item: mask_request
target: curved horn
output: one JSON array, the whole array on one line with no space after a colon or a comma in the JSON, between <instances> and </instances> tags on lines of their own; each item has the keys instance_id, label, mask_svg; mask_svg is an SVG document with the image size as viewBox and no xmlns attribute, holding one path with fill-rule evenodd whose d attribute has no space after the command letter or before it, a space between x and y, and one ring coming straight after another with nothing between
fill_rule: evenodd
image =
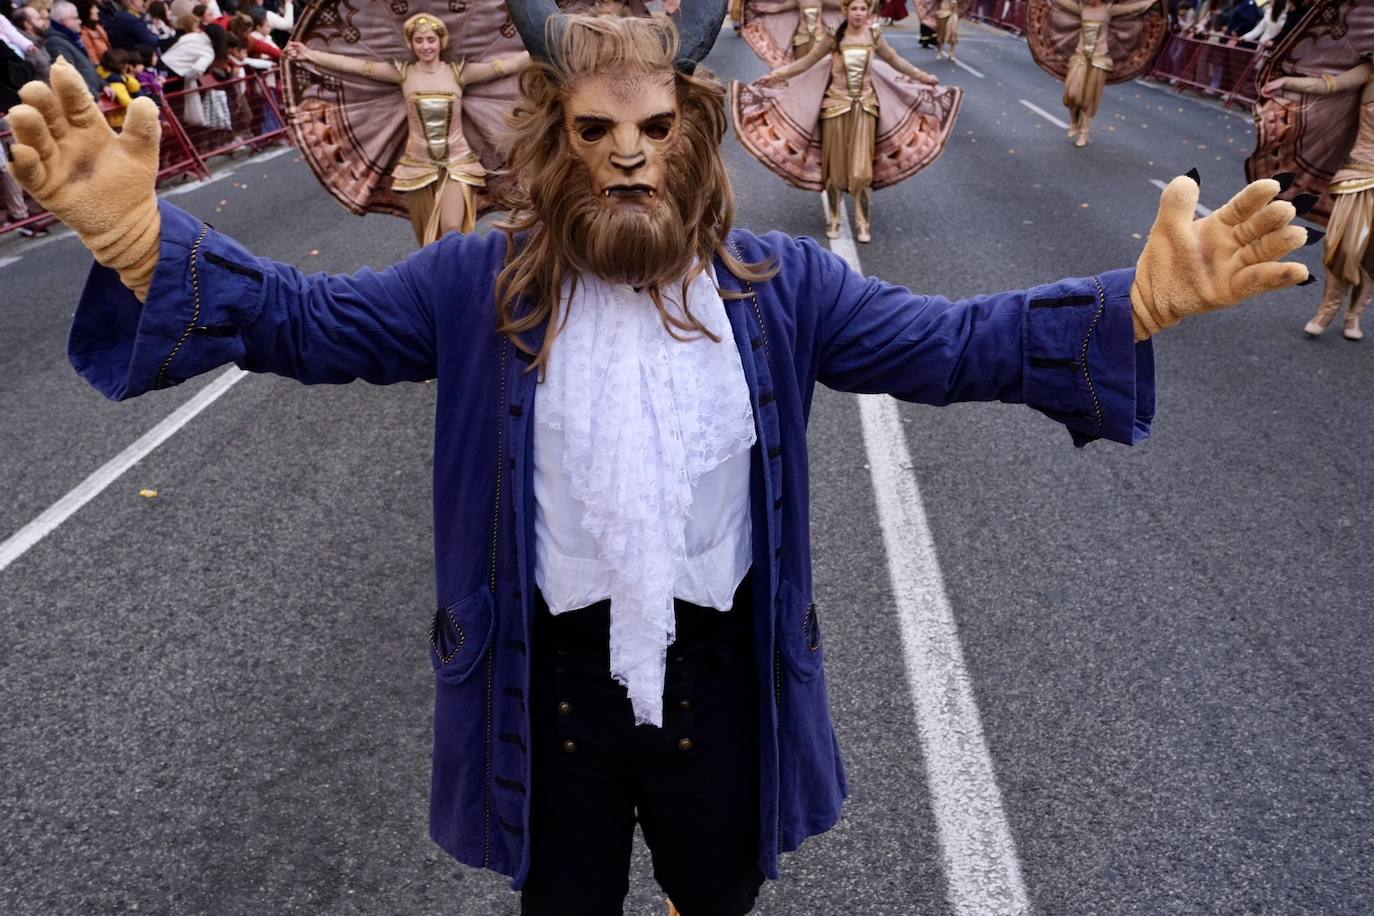
<instances>
[{"instance_id":1,"label":"curved horn","mask_svg":"<svg viewBox=\"0 0 1374 916\"><path fill-rule=\"evenodd\" d=\"M678 29L680 38L680 48L676 68L683 73L691 74L697 65L711 50L722 27L728 8L728 0L682 0L681 6L675 14L671 17Z\"/></svg>"},{"instance_id":2,"label":"curved horn","mask_svg":"<svg viewBox=\"0 0 1374 916\"><path fill-rule=\"evenodd\" d=\"M550 41L556 46L561 33L563 16L553 0L506 0L506 6L528 52L534 58L547 61L552 59Z\"/></svg>"}]
</instances>

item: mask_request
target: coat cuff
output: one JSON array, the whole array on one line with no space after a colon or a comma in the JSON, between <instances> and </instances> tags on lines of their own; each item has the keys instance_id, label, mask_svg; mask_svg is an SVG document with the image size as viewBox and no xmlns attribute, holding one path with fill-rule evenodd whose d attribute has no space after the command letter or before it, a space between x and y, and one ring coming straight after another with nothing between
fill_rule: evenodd
<instances>
[{"instance_id":1,"label":"coat cuff","mask_svg":"<svg viewBox=\"0 0 1374 916\"><path fill-rule=\"evenodd\" d=\"M1130 290L1135 270L1112 271L1093 277L1066 280L1030 290L1025 326L1024 403L1067 426L1076 447L1103 438L1133 446L1149 434L1155 411L1154 363L1151 341L1134 342Z\"/></svg>"},{"instance_id":2,"label":"coat cuff","mask_svg":"<svg viewBox=\"0 0 1374 916\"><path fill-rule=\"evenodd\" d=\"M264 278L257 259L231 239L214 231L207 223L164 201L160 201L161 229L159 260L146 301L142 303L120 280L116 271L95 264L91 269L76 312L68 343L68 357L78 373L99 391L114 400L127 399L155 389L166 388L230 362L239 362L246 354L242 330L262 312L265 293Z\"/></svg>"}]
</instances>

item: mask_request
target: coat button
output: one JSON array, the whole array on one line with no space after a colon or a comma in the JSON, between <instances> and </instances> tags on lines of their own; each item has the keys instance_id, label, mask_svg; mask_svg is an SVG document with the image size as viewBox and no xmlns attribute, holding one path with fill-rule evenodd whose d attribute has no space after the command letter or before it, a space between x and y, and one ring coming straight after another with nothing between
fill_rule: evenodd
<instances>
[{"instance_id":1,"label":"coat button","mask_svg":"<svg viewBox=\"0 0 1374 916\"><path fill-rule=\"evenodd\" d=\"M563 748L565 752L571 754L576 752L577 746L575 741L571 739L566 739L563 744Z\"/></svg>"},{"instance_id":2,"label":"coat button","mask_svg":"<svg viewBox=\"0 0 1374 916\"><path fill-rule=\"evenodd\" d=\"M678 746L681 751L689 751L694 747L692 739L688 738L683 738L678 741Z\"/></svg>"},{"instance_id":3,"label":"coat button","mask_svg":"<svg viewBox=\"0 0 1374 916\"><path fill-rule=\"evenodd\" d=\"M678 708L685 710L690 709L691 705L691 701L685 698L678 701Z\"/></svg>"},{"instance_id":4,"label":"coat button","mask_svg":"<svg viewBox=\"0 0 1374 916\"><path fill-rule=\"evenodd\" d=\"M562 715L569 715L572 711L572 704L567 701L563 701L558 704L558 712Z\"/></svg>"}]
</instances>

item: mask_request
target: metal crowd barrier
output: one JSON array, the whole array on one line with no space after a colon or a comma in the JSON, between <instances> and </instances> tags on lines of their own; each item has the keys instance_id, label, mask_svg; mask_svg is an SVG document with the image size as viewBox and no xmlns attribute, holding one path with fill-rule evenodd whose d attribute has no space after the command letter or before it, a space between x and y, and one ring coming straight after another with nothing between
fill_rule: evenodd
<instances>
[{"instance_id":1,"label":"metal crowd barrier","mask_svg":"<svg viewBox=\"0 0 1374 916\"><path fill-rule=\"evenodd\" d=\"M197 89L165 92L159 104L162 133L157 180L159 187L167 181L188 176L193 180L211 176L206 161L244 149L257 150L278 142L291 142L282 111L277 69L262 72L250 71L243 77L220 82L203 81ZM9 189L0 185L0 235L27 226L43 228L57 221L14 183ZM22 193L29 216L14 220L5 207L8 193ZM107 117L122 109L105 98L100 105ZM0 131L0 141L7 146L12 139L9 131ZM0 170L0 184L14 181L7 171Z\"/></svg>"},{"instance_id":2,"label":"metal crowd barrier","mask_svg":"<svg viewBox=\"0 0 1374 916\"><path fill-rule=\"evenodd\" d=\"M1157 59L1147 78L1222 99L1226 107L1236 102L1252 106L1258 99L1257 78L1268 51L1251 44L1230 44L1214 37L1174 33Z\"/></svg>"},{"instance_id":3,"label":"metal crowd barrier","mask_svg":"<svg viewBox=\"0 0 1374 916\"><path fill-rule=\"evenodd\" d=\"M1025 26L1026 6L1025 0L977 0L971 13L971 17L990 25L1004 29L1018 35L1023 34Z\"/></svg>"}]
</instances>

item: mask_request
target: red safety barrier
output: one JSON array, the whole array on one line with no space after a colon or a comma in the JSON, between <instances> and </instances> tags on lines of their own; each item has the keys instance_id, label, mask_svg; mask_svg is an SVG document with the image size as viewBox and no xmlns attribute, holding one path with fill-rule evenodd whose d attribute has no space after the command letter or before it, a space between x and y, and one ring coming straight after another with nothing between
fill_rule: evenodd
<instances>
[{"instance_id":1,"label":"red safety barrier","mask_svg":"<svg viewBox=\"0 0 1374 916\"><path fill-rule=\"evenodd\" d=\"M198 88L167 93L167 104L174 112L194 152L202 161L249 147L255 150L289 138L281 106L276 73L274 69L264 76L252 71L243 77L217 82L205 76Z\"/></svg>"},{"instance_id":2,"label":"red safety barrier","mask_svg":"<svg viewBox=\"0 0 1374 916\"><path fill-rule=\"evenodd\" d=\"M1248 43L1231 44L1217 37L1175 33L1157 58L1154 67L1147 78L1222 99L1226 106L1236 103L1251 105L1258 99L1257 78L1268 52Z\"/></svg>"},{"instance_id":3,"label":"red safety barrier","mask_svg":"<svg viewBox=\"0 0 1374 916\"><path fill-rule=\"evenodd\" d=\"M972 18L1019 35L1025 32L1026 0L977 0L970 15Z\"/></svg>"},{"instance_id":4,"label":"red safety barrier","mask_svg":"<svg viewBox=\"0 0 1374 916\"><path fill-rule=\"evenodd\" d=\"M162 132L157 179L159 185L178 176L209 177L208 159L247 148L255 151L278 142L292 142L281 109L276 69L260 73L251 71L243 77L214 83L207 76L197 90L167 92L159 103ZM0 235L26 226L45 227L58 222L20 188L6 170L0 168ZM123 109L106 98L99 105L106 115L118 119ZM0 142L9 145L11 134L0 131ZM29 215L17 219L20 200Z\"/></svg>"}]
</instances>

